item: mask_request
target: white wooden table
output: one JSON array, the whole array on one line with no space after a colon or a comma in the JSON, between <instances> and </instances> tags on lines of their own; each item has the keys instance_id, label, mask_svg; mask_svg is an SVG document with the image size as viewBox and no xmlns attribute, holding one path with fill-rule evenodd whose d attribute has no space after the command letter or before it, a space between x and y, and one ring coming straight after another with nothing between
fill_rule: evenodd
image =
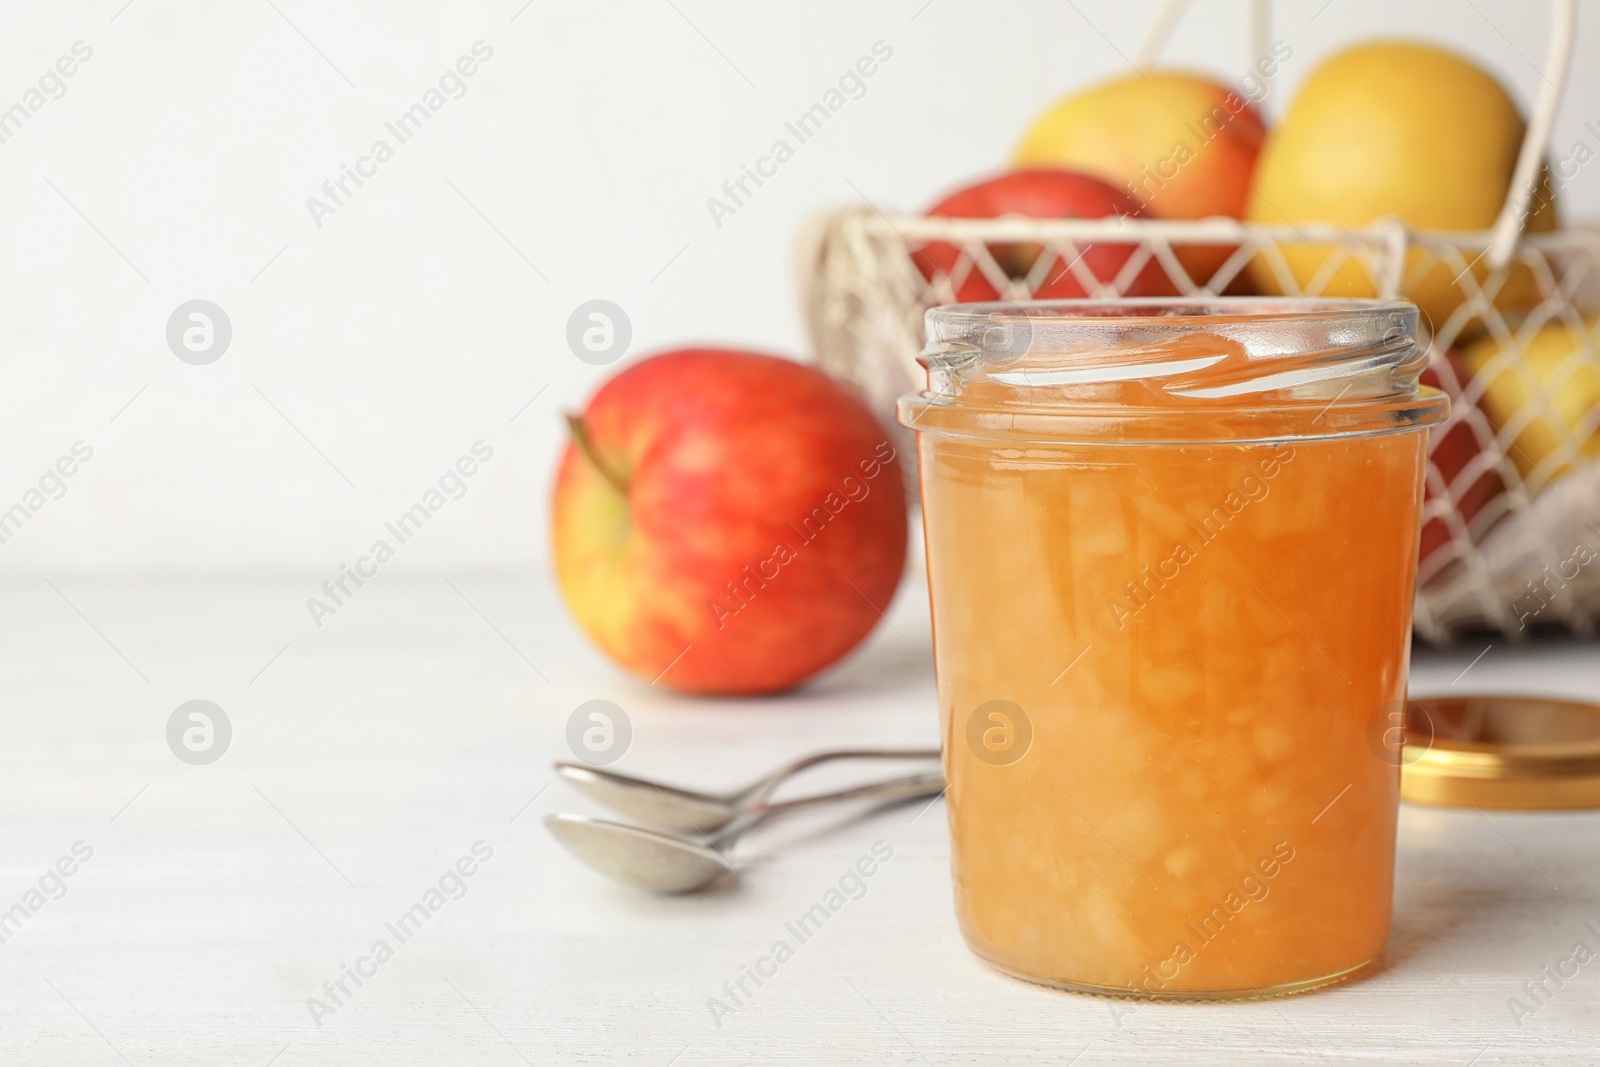
<instances>
[{"instance_id":1,"label":"white wooden table","mask_svg":"<svg viewBox=\"0 0 1600 1067\"><path fill-rule=\"evenodd\" d=\"M550 760L567 756L566 718L585 699L610 698L629 713L634 739L616 767L710 785L736 783L798 751L832 745L936 742L924 590L911 583L864 651L802 692L768 701L693 702L623 679L584 645L543 580L489 576L413 577L387 572L317 631L304 606L324 575L237 584L117 582L60 576L6 585L1 667L9 705L0 757L0 910L22 903L0 948L0 1059L17 1064L483 1064L613 1062L648 1064L890 1062L962 1063L1343 1062L1594 1064L1600 1061L1600 959L1517 1027L1506 1004L1581 939L1600 950L1584 923L1600 924L1600 814L1498 814L1407 808L1402 816L1395 932L1380 974L1338 990L1262 1003L1138 1007L1048 992L994 974L966 951L952 921L942 806L898 808L832 829L773 830L746 885L692 898L654 899L601 881L563 854L539 823L547 811L595 810L550 776ZM1596 646L1564 642L1519 650L1497 642L1456 685L1600 697ZM228 752L213 765L189 766L168 750L165 725L177 705L198 697L223 707L234 731ZM816 936L800 945L784 929L880 840L894 854ZM735 1011L718 1020L707 1005L782 938L798 947ZM1447 655L1419 653L1414 692L1445 690L1487 642ZM433 913L426 893L481 841L470 879L448 876ZM79 842L93 854L59 881L46 873ZM385 925L424 903L403 942ZM369 952L380 938L393 949L380 963ZM323 987L345 979L337 1005ZM345 964L369 974L357 987Z\"/></svg>"}]
</instances>

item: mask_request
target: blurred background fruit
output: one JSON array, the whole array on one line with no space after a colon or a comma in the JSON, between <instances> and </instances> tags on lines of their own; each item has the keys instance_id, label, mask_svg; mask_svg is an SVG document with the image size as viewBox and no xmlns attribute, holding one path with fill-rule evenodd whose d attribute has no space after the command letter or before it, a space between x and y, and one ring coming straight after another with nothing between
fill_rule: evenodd
<instances>
[{"instance_id":1,"label":"blurred background fruit","mask_svg":"<svg viewBox=\"0 0 1600 1067\"><path fill-rule=\"evenodd\" d=\"M1600 357L1596 356L1596 330L1600 321L1591 317L1580 331L1561 321L1546 324L1521 346L1520 356L1493 337L1484 337L1462 352L1466 367L1481 384L1480 406L1510 442L1509 457L1534 492L1571 470L1571 462L1553 458L1567 441L1581 441L1581 456L1591 460L1600 456Z\"/></svg>"},{"instance_id":2,"label":"blurred background fruit","mask_svg":"<svg viewBox=\"0 0 1600 1067\"><path fill-rule=\"evenodd\" d=\"M1464 58L1431 46L1407 42L1382 42L1358 46L1336 55L1312 72L1263 148L1248 208L1249 219L1276 226L1318 222L1357 228L1391 216L1418 230L1482 231L1492 226L1505 201L1526 126L1514 103L1494 77ZM1464 300L1459 267L1413 251L1402 284L1405 296L1418 304L1432 329L1439 330ZM1281 249L1298 287L1305 288L1322 272L1324 295L1358 297L1377 295L1373 278L1359 260L1345 260L1328 276L1330 258L1340 256L1333 245L1295 244ZM1499 308L1526 303L1534 293L1531 274L1514 268L1494 301ZM1526 225L1530 232L1550 231L1557 224L1554 195L1546 183L1535 200ZM1257 282L1266 292L1281 293L1284 286L1259 256L1251 268ZM1470 268L1480 282L1490 273L1481 260Z\"/></svg>"},{"instance_id":3,"label":"blurred background fruit","mask_svg":"<svg viewBox=\"0 0 1600 1067\"><path fill-rule=\"evenodd\" d=\"M1420 376L1421 384L1440 389L1450 397L1452 412L1446 422L1430 430L1430 460L1444 489L1437 489L1433 476L1426 481L1424 514L1429 516L1424 522L1420 536L1419 565L1424 576L1433 557L1452 542L1454 532L1444 515L1432 514L1437 498L1447 497L1465 532L1471 535L1474 521L1504 488L1492 448L1487 448L1472 417L1472 401L1467 398L1470 370L1456 351L1448 350L1443 358L1447 365L1444 369L1429 365Z\"/></svg>"},{"instance_id":4,"label":"blurred background fruit","mask_svg":"<svg viewBox=\"0 0 1600 1067\"><path fill-rule=\"evenodd\" d=\"M1136 217L1144 211L1139 201L1096 177L1063 169L1041 168L1015 171L976 183L950 194L926 213L931 216L958 218L993 218L1015 215L1040 219ZM1033 295L1038 299L1075 298L1099 294L1088 292L1068 259L1052 252L1048 268L1037 264L1045 246L1037 243L1006 243L987 246L997 265L1011 279L1023 279L1039 268ZM925 279L944 276L953 282L956 303L999 300L1002 291L954 244L935 241L912 254ZM1099 242L1078 249L1079 265L1103 286L1117 279L1137 245ZM1141 269L1124 291L1129 296L1172 295L1176 292L1160 265L1152 260Z\"/></svg>"},{"instance_id":5,"label":"blurred background fruit","mask_svg":"<svg viewBox=\"0 0 1600 1067\"><path fill-rule=\"evenodd\" d=\"M1045 166L1065 167L1095 175L1142 200L1149 216L1165 219L1197 219L1215 216L1243 217L1249 192L1250 179L1266 130L1257 112L1234 90L1202 75L1168 71L1151 71L1110 80L1072 94L1045 111L1028 130L1012 157L1016 167ZM1190 246L1178 256L1195 283L1204 284L1233 250L1228 246Z\"/></svg>"},{"instance_id":6,"label":"blurred background fruit","mask_svg":"<svg viewBox=\"0 0 1600 1067\"><path fill-rule=\"evenodd\" d=\"M600 387L581 416L571 418L572 439L562 454L553 497L552 540L556 575L567 606L583 630L606 654L642 679L687 692L706 694L766 693L790 688L843 656L868 634L888 606L902 574L907 543L907 505L902 471L886 430L849 389L815 368L772 356L723 349L685 349L650 357L625 369Z\"/></svg>"}]
</instances>

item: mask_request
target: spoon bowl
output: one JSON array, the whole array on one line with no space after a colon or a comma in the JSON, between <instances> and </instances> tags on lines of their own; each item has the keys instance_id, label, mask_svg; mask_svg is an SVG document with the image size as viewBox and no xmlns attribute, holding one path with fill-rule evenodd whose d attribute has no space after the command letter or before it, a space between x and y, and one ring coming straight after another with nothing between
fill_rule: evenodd
<instances>
[{"instance_id":1,"label":"spoon bowl","mask_svg":"<svg viewBox=\"0 0 1600 1067\"><path fill-rule=\"evenodd\" d=\"M612 810L646 825L669 830L711 833L728 824L740 813L740 807L727 797L696 792L653 782L620 773L574 763L560 762L555 765L557 772L570 784Z\"/></svg>"},{"instance_id":2,"label":"spoon bowl","mask_svg":"<svg viewBox=\"0 0 1600 1067\"><path fill-rule=\"evenodd\" d=\"M719 851L671 833L573 814L553 814L545 818L547 828L566 848L589 867L617 881L661 894L683 894L703 888L737 869L729 858Z\"/></svg>"}]
</instances>

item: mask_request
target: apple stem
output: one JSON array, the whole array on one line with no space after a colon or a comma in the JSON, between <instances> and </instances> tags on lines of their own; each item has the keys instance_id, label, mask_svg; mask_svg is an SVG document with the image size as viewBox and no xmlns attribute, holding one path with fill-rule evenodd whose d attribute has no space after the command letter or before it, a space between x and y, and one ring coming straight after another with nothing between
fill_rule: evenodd
<instances>
[{"instance_id":1,"label":"apple stem","mask_svg":"<svg viewBox=\"0 0 1600 1067\"><path fill-rule=\"evenodd\" d=\"M604 479L624 497L629 496L629 484L599 460L585 424L580 416L567 413L565 416L573 446L600 474Z\"/></svg>"}]
</instances>

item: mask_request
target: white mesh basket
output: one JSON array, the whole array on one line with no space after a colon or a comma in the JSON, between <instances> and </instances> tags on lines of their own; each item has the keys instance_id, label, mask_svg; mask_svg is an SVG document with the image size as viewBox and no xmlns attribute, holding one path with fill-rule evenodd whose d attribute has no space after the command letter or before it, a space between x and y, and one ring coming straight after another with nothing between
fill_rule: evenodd
<instances>
[{"instance_id":1,"label":"white mesh basket","mask_svg":"<svg viewBox=\"0 0 1600 1067\"><path fill-rule=\"evenodd\" d=\"M799 273L805 323L819 364L856 385L890 427L897 397L921 386L924 375L915 358L923 344L923 314L931 306L952 302L971 271L980 273L1003 301L1031 299L1049 271L1071 270L1088 296L1119 297L1153 262L1181 295L1219 294L1236 284L1259 255L1286 294L1318 295L1338 274L1364 270L1381 298L1401 295L1406 278L1441 263L1456 277L1467 299L1446 322L1431 324L1431 379L1453 399L1450 421L1432 431L1415 625L1422 638L1443 643L1464 630L1496 629L1515 640L1548 623L1589 635L1600 618L1600 465L1584 454L1600 447L1600 405L1565 419L1557 414L1560 388L1575 375L1600 375L1600 345L1585 320L1600 310L1600 228L1571 227L1538 236L1521 233L1528 199L1512 197L1492 230L1474 233L1413 232L1393 220L1357 230L1312 225L1278 228L1225 219L1162 221L1143 219L1041 220L1023 218L961 219L886 215L870 207L846 208L814 221L801 242ZM1571 49L1573 0L1556 0L1547 82L1530 124L1511 188L1529 190L1542 162ZM1555 368L1536 375L1524 355L1542 325L1566 324L1577 348ZM1445 355L1467 330L1492 339L1499 350L1467 381ZM1509 374L1520 385L1521 407L1494 426L1477 404L1488 384ZM1023 242L1044 246L1029 277L1009 278L990 251L995 245ZM1098 279L1079 254L1090 243L1128 245L1133 251L1114 278ZM924 277L912 254L936 241L955 246L960 254L947 273ZM1328 257L1315 276L1299 286L1282 253L1311 243ZM1208 277L1191 277L1184 267L1205 257L1180 254L1191 247L1238 246ZM1531 458L1517 443L1541 431L1547 454ZM1168 33L1182 0L1171 0L1151 37ZM1495 306L1509 280L1521 293L1513 310Z\"/></svg>"}]
</instances>

